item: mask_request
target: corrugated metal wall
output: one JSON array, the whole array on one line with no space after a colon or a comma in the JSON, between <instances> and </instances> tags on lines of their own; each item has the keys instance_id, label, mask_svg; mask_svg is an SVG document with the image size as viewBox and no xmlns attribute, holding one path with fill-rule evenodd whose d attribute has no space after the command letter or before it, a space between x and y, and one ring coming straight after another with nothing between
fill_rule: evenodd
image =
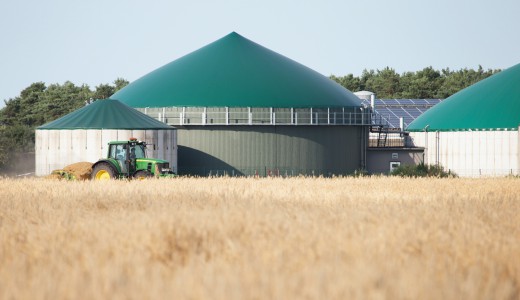
<instances>
[{"instance_id":1,"label":"corrugated metal wall","mask_svg":"<svg viewBox=\"0 0 520 300\"><path fill-rule=\"evenodd\" d=\"M410 135L415 146L425 147L425 162L429 164L434 164L438 163L443 166L446 170L450 170L464 177L495 176L516 175L520 173L519 148L519 136L518 131L451 131L449 132L411 132Z\"/></svg>"},{"instance_id":2,"label":"corrugated metal wall","mask_svg":"<svg viewBox=\"0 0 520 300\"><path fill-rule=\"evenodd\" d=\"M167 160L175 171L177 171L177 135L176 130L112 130L108 129L102 130L81 130L36 130L35 145L35 163L36 167L35 176L42 176L50 174L53 170L60 169L75 162L95 162L101 158L105 158L108 150L107 145L109 141L124 140L128 140L131 136L148 143L147 152L147 156Z\"/></svg>"},{"instance_id":3,"label":"corrugated metal wall","mask_svg":"<svg viewBox=\"0 0 520 300\"><path fill-rule=\"evenodd\" d=\"M178 127L179 169L179 174L216 175L282 175L295 176L301 174L312 175L349 174L360 168L363 150L362 143L366 143L366 138L362 141L363 127L359 126L288 126L194 126Z\"/></svg>"}]
</instances>

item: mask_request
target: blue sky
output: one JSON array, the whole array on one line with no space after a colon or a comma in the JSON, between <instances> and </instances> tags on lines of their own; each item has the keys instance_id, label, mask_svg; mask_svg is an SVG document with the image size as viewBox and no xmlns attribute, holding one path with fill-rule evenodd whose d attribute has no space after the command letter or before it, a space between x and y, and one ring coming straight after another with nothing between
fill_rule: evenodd
<instances>
[{"instance_id":1,"label":"blue sky","mask_svg":"<svg viewBox=\"0 0 520 300\"><path fill-rule=\"evenodd\" d=\"M434 0L302 1L273 0L253 1L226 0L222 1L110 0L79 1L75 0L18 0L0 2L0 108L4 99L13 98L33 82L62 83L69 80L78 85L85 83L93 87L102 83L110 83L119 77L132 81L161 66L234 31L266 47L301 63L327 76L352 74L359 75L365 69L381 69L387 66L394 68L397 72L416 71L428 66L441 69L477 68L479 64L486 68L507 68L520 62L520 0L473 1L459 0Z\"/></svg>"}]
</instances>

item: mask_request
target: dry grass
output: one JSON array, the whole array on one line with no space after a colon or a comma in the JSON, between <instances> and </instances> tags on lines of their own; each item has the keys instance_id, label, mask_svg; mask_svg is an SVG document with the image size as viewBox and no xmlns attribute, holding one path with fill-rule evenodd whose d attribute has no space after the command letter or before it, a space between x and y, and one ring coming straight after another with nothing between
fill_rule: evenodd
<instances>
[{"instance_id":1,"label":"dry grass","mask_svg":"<svg viewBox=\"0 0 520 300\"><path fill-rule=\"evenodd\" d=\"M279 179L180 179L124 182L59 182L40 179L0 179L0 299L205 299L348 299L352 298L453 299L519 299L520 292L520 179L411 179L389 178L312 179L307 178Z\"/></svg>"}]
</instances>

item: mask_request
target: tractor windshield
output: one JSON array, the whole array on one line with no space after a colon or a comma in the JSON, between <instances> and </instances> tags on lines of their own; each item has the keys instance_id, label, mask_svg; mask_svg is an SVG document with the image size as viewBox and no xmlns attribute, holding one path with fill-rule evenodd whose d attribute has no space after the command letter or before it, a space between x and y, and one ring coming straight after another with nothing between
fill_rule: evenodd
<instances>
[{"instance_id":1,"label":"tractor windshield","mask_svg":"<svg viewBox=\"0 0 520 300\"><path fill-rule=\"evenodd\" d=\"M130 158L146 158L144 145L140 144L136 144L135 146L131 146L130 149Z\"/></svg>"}]
</instances>

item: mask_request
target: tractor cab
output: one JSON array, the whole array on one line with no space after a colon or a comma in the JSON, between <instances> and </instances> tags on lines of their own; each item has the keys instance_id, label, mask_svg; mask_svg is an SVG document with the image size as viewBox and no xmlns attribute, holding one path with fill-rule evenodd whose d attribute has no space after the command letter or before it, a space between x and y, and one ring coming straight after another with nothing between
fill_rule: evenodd
<instances>
[{"instance_id":1,"label":"tractor cab","mask_svg":"<svg viewBox=\"0 0 520 300\"><path fill-rule=\"evenodd\" d=\"M146 158L146 144L135 140L130 140L128 141L117 141L109 143L108 157L106 158L116 160L120 168L122 173L131 173L135 172L136 163L137 159Z\"/></svg>"}]
</instances>

